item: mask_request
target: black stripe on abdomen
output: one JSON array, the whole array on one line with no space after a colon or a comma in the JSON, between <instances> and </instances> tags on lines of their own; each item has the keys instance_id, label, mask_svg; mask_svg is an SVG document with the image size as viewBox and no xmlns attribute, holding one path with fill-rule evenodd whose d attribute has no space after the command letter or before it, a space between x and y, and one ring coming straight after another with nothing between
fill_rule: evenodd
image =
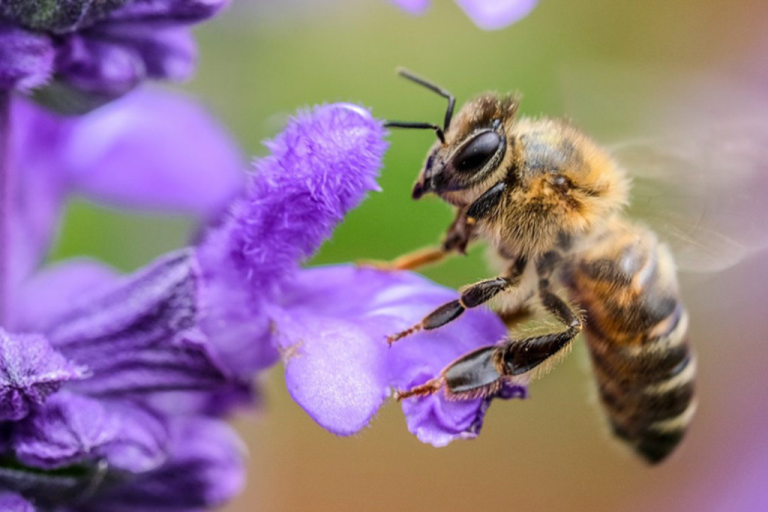
<instances>
[{"instance_id":1,"label":"black stripe on abdomen","mask_svg":"<svg viewBox=\"0 0 768 512\"><path fill-rule=\"evenodd\" d=\"M596 332L587 332L587 339L601 400L608 415L614 434L629 444L650 463L657 463L667 457L682 439L695 410L695 389L694 382L696 361L687 339L687 314L679 304L680 319L669 323L669 331L638 347L627 347L612 343Z\"/></svg>"}]
</instances>

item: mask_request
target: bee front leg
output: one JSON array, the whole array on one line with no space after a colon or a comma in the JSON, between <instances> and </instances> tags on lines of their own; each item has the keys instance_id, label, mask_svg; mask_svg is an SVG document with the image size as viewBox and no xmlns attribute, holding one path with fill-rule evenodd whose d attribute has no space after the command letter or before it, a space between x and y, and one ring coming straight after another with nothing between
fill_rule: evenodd
<instances>
[{"instance_id":1,"label":"bee front leg","mask_svg":"<svg viewBox=\"0 0 768 512\"><path fill-rule=\"evenodd\" d=\"M449 302L439 307L425 317L418 324L387 338L389 345L411 334L424 330L431 330L443 326L459 317L467 309L477 307L487 302L500 293L514 287L519 284L527 263L526 259L521 257L516 260L506 275L478 282L468 287L463 290L460 299Z\"/></svg>"},{"instance_id":2,"label":"bee front leg","mask_svg":"<svg viewBox=\"0 0 768 512\"><path fill-rule=\"evenodd\" d=\"M466 215L467 207L457 211L453 222L446 232L441 246L422 249L403 255L391 261L359 261L358 265L364 267L371 267L381 270L393 271L402 270L415 270L430 265L438 263L454 253L465 254L467 246L475 237L474 225L468 221Z\"/></svg>"}]
</instances>

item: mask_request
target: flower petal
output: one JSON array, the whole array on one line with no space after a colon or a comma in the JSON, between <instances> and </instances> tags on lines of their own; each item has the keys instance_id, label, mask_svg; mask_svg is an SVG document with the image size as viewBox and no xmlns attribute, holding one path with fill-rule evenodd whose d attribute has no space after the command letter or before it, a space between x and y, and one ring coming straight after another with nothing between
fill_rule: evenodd
<instances>
[{"instance_id":1,"label":"flower petal","mask_svg":"<svg viewBox=\"0 0 768 512\"><path fill-rule=\"evenodd\" d=\"M521 19L530 13L537 4L539 0L456 0L457 3L473 21L479 27L486 30L495 30L503 28Z\"/></svg>"},{"instance_id":2,"label":"flower petal","mask_svg":"<svg viewBox=\"0 0 768 512\"><path fill-rule=\"evenodd\" d=\"M54 51L53 44L48 36L29 32L6 22L0 21L0 89L15 89L28 90L43 84L49 79L53 71Z\"/></svg>"},{"instance_id":3,"label":"flower petal","mask_svg":"<svg viewBox=\"0 0 768 512\"><path fill-rule=\"evenodd\" d=\"M11 115L12 129L11 162L18 177L11 207L12 234L10 248L12 278L16 285L29 275L40 262L53 238L62 210L67 186L60 156L62 145L68 129L67 123L25 100L16 98L13 102Z\"/></svg>"},{"instance_id":4,"label":"flower petal","mask_svg":"<svg viewBox=\"0 0 768 512\"><path fill-rule=\"evenodd\" d=\"M77 89L113 99L125 94L136 86L147 74L140 52L135 49L75 32L65 36L57 48L56 65L56 76Z\"/></svg>"},{"instance_id":5,"label":"flower petal","mask_svg":"<svg viewBox=\"0 0 768 512\"><path fill-rule=\"evenodd\" d=\"M19 99L13 102L13 164L18 171L19 181L13 206L13 229L11 263L14 283L18 285L39 265L54 237L66 196L75 192L109 205L140 209L192 214L207 220L217 215L242 188L244 179L240 155L226 131L196 103L187 97L158 91L138 91L80 118L68 118L53 114L27 101Z\"/></svg>"},{"instance_id":6,"label":"flower petal","mask_svg":"<svg viewBox=\"0 0 768 512\"><path fill-rule=\"evenodd\" d=\"M420 15L426 12L431 4L431 0L390 0L395 4L402 9L413 15Z\"/></svg>"},{"instance_id":7,"label":"flower petal","mask_svg":"<svg viewBox=\"0 0 768 512\"><path fill-rule=\"evenodd\" d=\"M27 416L34 406L40 405L65 382L81 379L87 375L87 370L70 362L63 356L52 348L48 341L42 336L34 334L11 335L0 328L0 421L17 421Z\"/></svg>"},{"instance_id":8,"label":"flower petal","mask_svg":"<svg viewBox=\"0 0 768 512\"><path fill-rule=\"evenodd\" d=\"M257 163L243 198L237 200L223 223L209 232L196 252L203 277L200 290L201 307L204 312L202 329L212 341L212 349L221 365L242 378L277 361L277 353L269 342L270 321L264 312L282 281L297 269L300 262L313 254L349 210L357 205L369 190L377 189L375 179L381 166L385 145L381 122L372 118L368 112L354 105L339 104L320 107L297 116L275 140L268 144L273 154Z\"/></svg>"},{"instance_id":9,"label":"flower petal","mask_svg":"<svg viewBox=\"0 0 768 512\"><path fill-rule=\"evenodd\" d=\"M278 330L275 339L283 355L286 385L293 399L303 407L318 424L336 435L351 435L365 427L387 396L386 377L381 362L386 356L386 345L381 338L372 337L365 327L343 320L294 312L275 319Z\"/></svg>"},{"instance_id":10,"label":"flower petal","mask_svg":"<svg viewBox=\"0 0 768 512\"><path fill-rule=\"evenodd\" d=\"M133 2L121 9L112 13L110 18L113 22L132 21L153 22L165 24L187 24L204 20L215 15L229 4L229 0L158 0L150 1L144 0Z\"/></svg>"},{"instance_id":11,"label":"flower petal","mask_svg":"<svg viewBox=\"0 0 768 512\"><path fill-rule=\"evenodd\" d=\"M14 445L17 458L25 465L46 469L53 469L106 458L110 468L120 469L134 473L142 473L156 468L165 461L168 441L166 427L160 419L143 408L124 402L104 402L73 394L59 393L27 418L15 426Z\"/></svg>"},{"instance_id":12,"label":"flower petal","mask_svg":"<svg viewBox=\"0 0 768 512\"><path fill-rule=\"evenodd\" d=\"M506 328L494 314L480 307L467 312L459 319L442 329L417 334L388 348L385 337L413 325L434 308L457 297L456 292L437 286L414 274L382 272L345 266L335 266L302 271L285 288L282 312L271 312L276 335L273 341L280 349L286 368L286 383L294 399L320 424L334 433L348 436L365 426L386 397L391 387L408 388L434 377L447 365L458 357L481 346L493 344L504 336ZM403 407L410 429L422 441L441 446L455 439L474 437L478 433L490 399L449 402L440 393L424 399L404 401Z\"/></svg>"},{"instance_id":13,"label":"flower petal","mask_svg":"<svg viewBox=\"0 0 768 512\"><path fill-rule=\"evenodd\" d=\"M205 388L225 383L227 379L210 357L208 341L198 327L197 285L198 275L190 251L180 251L164 257L133 275L121 279L110 287L81 298L50 327L47 334L52 344L66 356L87 365L93 373L92 377L70 387L89 394L146 393L176 390Z\"/></svg>"},{"instance_id":14,"label":"flower petal","mask_svg":"<svg viewBox=\"0 0 768 512\"><path fill-rule=\"evenodd\" d=\"M0 509L4 512L35 512L35 509L32 504L16 494L4 492L0 494Z\"/></svg>"},{"instance_id":15,"label":"flower petal","mask_svg":"<svg viewBox=\"0 0 768 512\"><path fill-rule=\"evenodd\" d=\"M149 209L197 214L202 217L214 216L240 191L244 180L241 157L230 136L205 110L185 96L157 91L144 90L135 92L80 119L73 125L61 159L68 173L73 188L88 197L108 204L145 210Z\"/></svg>"},{"instance_id":16,"label":"flower petal","mask_svg":"<svg viewBox=\"0 0 768 512\"><path fill-rule=\"evenodd\" d=\"M345 104L335 104L316 108L295 117L278 137L267 144L273 154L257 162L243 198L234 205L230 216L222 227L210 233L201 250L201 264L215 279L218 269L232 269L229 279L236 284L245 280L262 297L315 252L347 212L356 206L369 191L378 189L376 181L386 146L382 124L361 107ZM228 279L223 270L218 270L221 279Z\"/></svg>"},{"instance_id":17,"label":"flower petal","mask_svg":"<svg viewBox=\"0 0 768 512\"><path fill-rule=\"evenodd\" d=\"M167 463L156 470L137 477L127 485L120 486L99 496L98 500L84 509L89 512L184 512L214 508L223 504L241 492L245 482L244 455L241 442L234 432L223 422L201 419L185 420L172 422L170 457Z\"/></svg>"},{"instance_id":18,"label":"flower petal","mask_svg":"<svg viewBox=\"0 0 768 512\"><path fill-rule=\"evenodd\" d=\"M16 295L16 314L14 326L17 330L24 331L45 330L71 308L72 304L87 294L91 294L116 282L120 276L117 271L103 263L85 258L66 261L49 266L38 272L30 279L25 282Z\"/></svg>"}]
</instances>

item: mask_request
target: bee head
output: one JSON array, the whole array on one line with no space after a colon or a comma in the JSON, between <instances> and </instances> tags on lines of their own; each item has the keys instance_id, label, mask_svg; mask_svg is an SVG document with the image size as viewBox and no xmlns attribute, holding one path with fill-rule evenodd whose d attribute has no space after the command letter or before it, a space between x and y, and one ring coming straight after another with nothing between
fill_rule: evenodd
<instances>
[{"instance_id":1,"label":"bee head","mask_svg":"<svg viewBox=\"0 0 768 512\"><path fill-rule=\"evenodd\" d=\"M429 123L391 121L385 124L389 127L425 129L435 130L438 140L430 151L413 189L413 199L418 199L427 193L434 192L453 204L464 204L473 200L467 191L479 191L493 176L503 160L511 141L506 136L515 116L519 100L514 96L501 97L495 94L484 94L467 103L453 120L455 98L445 90L405 70L398 70L402 76L446 98L449 102L442 127Z\"/></svg>"},{"instance_id":2,"label":"bee head","mask_svg":"<svg viewBox=\"0 0 768 512\"><path fill-rule=\"evenodd\" d=\"M514 120L518 103L517 98L513 96L500 97L494 94L484 94L467 103L458 114L453 124L445 133L445 142L438 141L430 151L423 168L414 186L413 197L417 200L423 195L432 191L453 204L462 205L469 203L497 180L504 171L501 164L511 152L513 140L507 135Z\"/></svg>"}]
</instances>

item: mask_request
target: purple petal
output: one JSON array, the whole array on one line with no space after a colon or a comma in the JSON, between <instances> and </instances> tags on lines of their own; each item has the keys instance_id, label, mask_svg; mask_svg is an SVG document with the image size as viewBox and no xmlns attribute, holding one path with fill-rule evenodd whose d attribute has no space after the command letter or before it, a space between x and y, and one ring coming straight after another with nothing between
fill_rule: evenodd
<instances>
[{"instance_id":1,"label":"purple petal","mask_svg":"<svg viewBox=\"0 0 768 512\"><path fill-rule=\"evenodd\" d=\"M285 317L276 317L277 332L275 339L283 355L286 385L293 399L307 411L314 420L324 428L337 435L350 435L365 427L387 396L385 368L380 364L386 357L386 344L366 329L367 325L358 326L354 322L293 312Z\"/></svg>"},{"instance_id":2,"label":"purple petal","mask_svg":"<svg viewBox=\"0 0 768 512\"><path fill-rule=\"evenodd\" d=\"M15 426L14 447L18 458L23 464L44 469L54 469L88 461L107 460L110 467L136 473L146 472L156 468L164 462L167 454L167 431L165 425L157 417L146 410L128 403L104 402L73 394L59 393L52 398L42 407Z\"/></svg>"},{"instance_id":3,"label":"purple petal","mask_svg":"<svg viewBox=\"0 0 768 512\"><path fill-rule=\"evenodd\" d=\"M241 188L244 180L239 153L226 131L196 103L183 96L155 91L138 91L80 118L62 118L24 100L14 101L12 115L13 126L13 165L18 171L19 182L13 206L13 238L11 262L14 283L18 285L39 265L54 237L66 196L76 191L91 199L114 206L194 214L203 218L211 218L219 213Z\"/></svg>"},{"instance_id":4,"label":"purple petal","mask_svg":"<svg viewBox=\"0 0 768 512\"><path fill-rule=\"evenodd\" d=\"M127 47L97 38L87 37L78 33L68 34L59 47L56 60L56 75L76 88L91 93L116 98L128 92L148 75L139 50L131 47Z\"/></svg>"},{"instance_id":5,"label":"purple petal","mask_svg":"<svg viewBox=\"0 0 768 512\"><path fill-rule=\"evenodd\" d=\"M145 393L185 389L199 389L222 384L226 381L218 366L210 358L207 339L198 328L197 277L194 261L189 252L181 251L160 259L134 275L126 277L104 290L98 290L76 302L46 331L51 343L66 356L87 365L93 373L92 377L71 387L90 394Z\"/></svg>"},{"instance_id":6,"label":"purple petal","mask_svg":"<svg viewBox=\"0 0 768 512\"><path fill-rule=\"evenodd\" d=\"M465 353L482 346L493 344L504 336L505 328L494 314L481 308L466 312L460 319L439 330L417 334L389 348L385 340L387 336L414 324L434 308L457 297L457 293L435 285L413 274L384 272L341 266L304 270L286 287L282 312L272 312L276 344L280 349L286 368L286 383L294 399L320 424L334 433L348 435L357 431L368 423L392 387L409 388L436 376L448 364ZM441 393L425 399L404 401L404 409L410 430L422 441L441 446L455 439L473 437L479 430L490 400L480 399L449 403Z\"/></svg>"},{"instance_id":7,"label":"purple petal","mask_svg":"<svg viewBox=\"0 0 768 512\"><path fill-rule=\"evenodd\" d=\"M120 10L113 12L109 19L113 21L141 21L145 23L152 21L165 24L187 24L202 21L215 15L229 4L229 0L136 0Z\"/></svg>"},{"instance_id":8,"label":"purple petal","mask_svg":"<svg viewBox=\"0 0 768 512\"><path fill-rule=\"evenodd\" d=\"M73 187L88 197L111 205L198 214L203 218L218 214L240 190L244 180L240 155L228 133L201 106L182 95L146 90L128 95L82 118L72 127L62 158Z\"/></svg>"},{"instance_id":9,"label":"purple petal","mask_svg":"<svg viewBox=\"0 0 768 512\"><path fill-rule=\"evenodd\" d=\"M195 419L175 422L172 426L172 440L169 461L158 469L142 476L99 497L98 501L83 509L88 512L183 512L215 508L225 503L241 492L245 481L242 444L235 434L225 423L212 420Z\"/></svg>"},{"instance_id":10,"label":"purple petal","mask_svg":"<svg viewBox=\"0 0 768 512\"><path fill-rule=\"evenodd\" d=\"M316 108L294 118L284 132L268 145L273 154L257 163L243 198L237 201L223 224L210 232L196 253L203 276L200 293L204 314L202 329L213 342L211 348L220 364L241 378L273 364L278 355L269 342L270 322L264 311L281 281L298 268L299 263L313 254L347 212L359 203L368 191L378 189L375 181L386 145L381 124L360 107L340 104Z\"/></svg>"},{"instance_id":11,"label":"purple petal","mask_svg":"<svg viewBox=\"0 0 768 512\"><path fill-rule=\"evenodd\" d=\"M50 266L37 273L20 288L16 296L17 314L15 324L16 329L26 331L45 330L71 308L73 303L79 300L86 294L91 294L112 284L119 279L117 271L100 262L83 258L70 260Z\"/></svg>"},{"instance_id":12,"label":"purple petal","mask_svg":"<svg viewBox=\"0 0 768 512\"><path fill-rule=\"evenodd\" d=\"M32 504L25 500L20 495L4 492L0 494L0 509L4 512L35 512L35 509Z\"/></svg>"},{"instance_id":13,"label":"purple petal","mask_svg":"<svg viewBox=\"0 0 768 512\"><path fill-rule=\"evenodd\" d=\"M521 19L530 13L537 4L539 0L456 0L457 3L473 21L479 27L486 30L495 30L503 28Z\"/></svg>"},{"instance_id":14,"label":"purple petal","mask_svg":"<svg viewBox=\"0 0 768 512\"><path fill-rule=\"evenodd\" d=\"M180 416L201 416L222 418L231 414L236 411L243 411L248 410L250 414L262 408L262 400L260 387L251 382L239 382L234 382L204 390L196 391L180 391L158 394L151 397L150 403L154 409L175 417Z\"/></svg>"},{"instance_id":15,"label":"purple petal","mask_svg":"<svg viewBox=\"0 0 768 512\"><path fill-rule=\"evenodd\" d=\"M225 225L210 235L201 252L201 261L204 269L215 273L218 269L234 267L229 278L240 284L245 278L249 285L261 295L270 291L283 277L296 269L301 262L313 254L350 209L354 208L370 190L378 190L376 182L386 144L382 124L361 107L343 104L318 107L309 112L300 113L275 140L267 143L272 155L257 162L243 199L235 204Z\"/></svg>"},{"instance_id":16,"label":"purple petal","mask_svg":"<svg viewBox=\"0 0 768 512\"><path fill-rule=\"evenodd\" d=\"M191 32L184 28L161 28L151 25L136 23L124 24L110 24L90 33L89 38L94 41L98 41L119 47L126 51L130 51L139 57L144 74L142 78L146 77L160 79L167 79L179 81L188 79L192 76L197 58L197 51L194 39Z\"/></svg>"},{"instance_id":17,"label":"purple petal","mask_svg":"<svg viewBox=\"0 0 768 512\"><path fill-rule=\"evenodd\" d=\"M257 296L232 276L232 269L225 267L214 268L207 262L199 265L204 271L199 293L201 315L200 326L202 331L211 342L209 347L210 353L219 366L225 369L228 374L239 379L250 379L254 373L274 365L279 357L277 351L269 342L270 320L265 311L266 298Z\"/></svg>"},{"instance_id":18,"label":"purple petal","mask_svg":"<svg viewBox=\"0 0 768 512\"><path fill-rule=\"evenodd\" d=\"M411 14L415 15L419 15L423 14L427 11L430 5L431 0L390 0L397 6Z\"/></svg>"},{"instance_id":19,"label":"purple petal","mask_svg":"<svg viewBox=\"0 0 768 512\"><path fill-rule=\"evenodd\" d=\"M6 22L0 21L0 89L16 89L27 90L44 84L50 77L53 71L54 51L52 43L48 36L29 32L14 26Z\"/></svg>"},{"instance_id":20,"label":"purple petal","mask_svg":"<svg viewBox=\"0 0 768 512\"><path fill-rule=\"evenodd\" d=\"M27 416L33 407L43 404L50 395L59 389L62 383L83 378L87 375L86 369L69 362L59 353L55 351L43 336L33 334L11 335L0 328L0 421L17 421Z\"/></svg>"},{"instance_id":21,"label":"purple petal","mask_svg":"<svg viewBox=\"0 0 768 512\"><path fill-rule=\"evenodd\" d=\"M67 187L58 157L66 127L54 117L28 102L19 99L12 103L12 157L11 164L16 171L17 185L14 189L11 222L10 264L12 285L14 291L23 280L28 277L41 261L54 236L64 203L64 195ZM11 303L11 317L20 312L16 304Z\"/></svg>"}]
</instances>

